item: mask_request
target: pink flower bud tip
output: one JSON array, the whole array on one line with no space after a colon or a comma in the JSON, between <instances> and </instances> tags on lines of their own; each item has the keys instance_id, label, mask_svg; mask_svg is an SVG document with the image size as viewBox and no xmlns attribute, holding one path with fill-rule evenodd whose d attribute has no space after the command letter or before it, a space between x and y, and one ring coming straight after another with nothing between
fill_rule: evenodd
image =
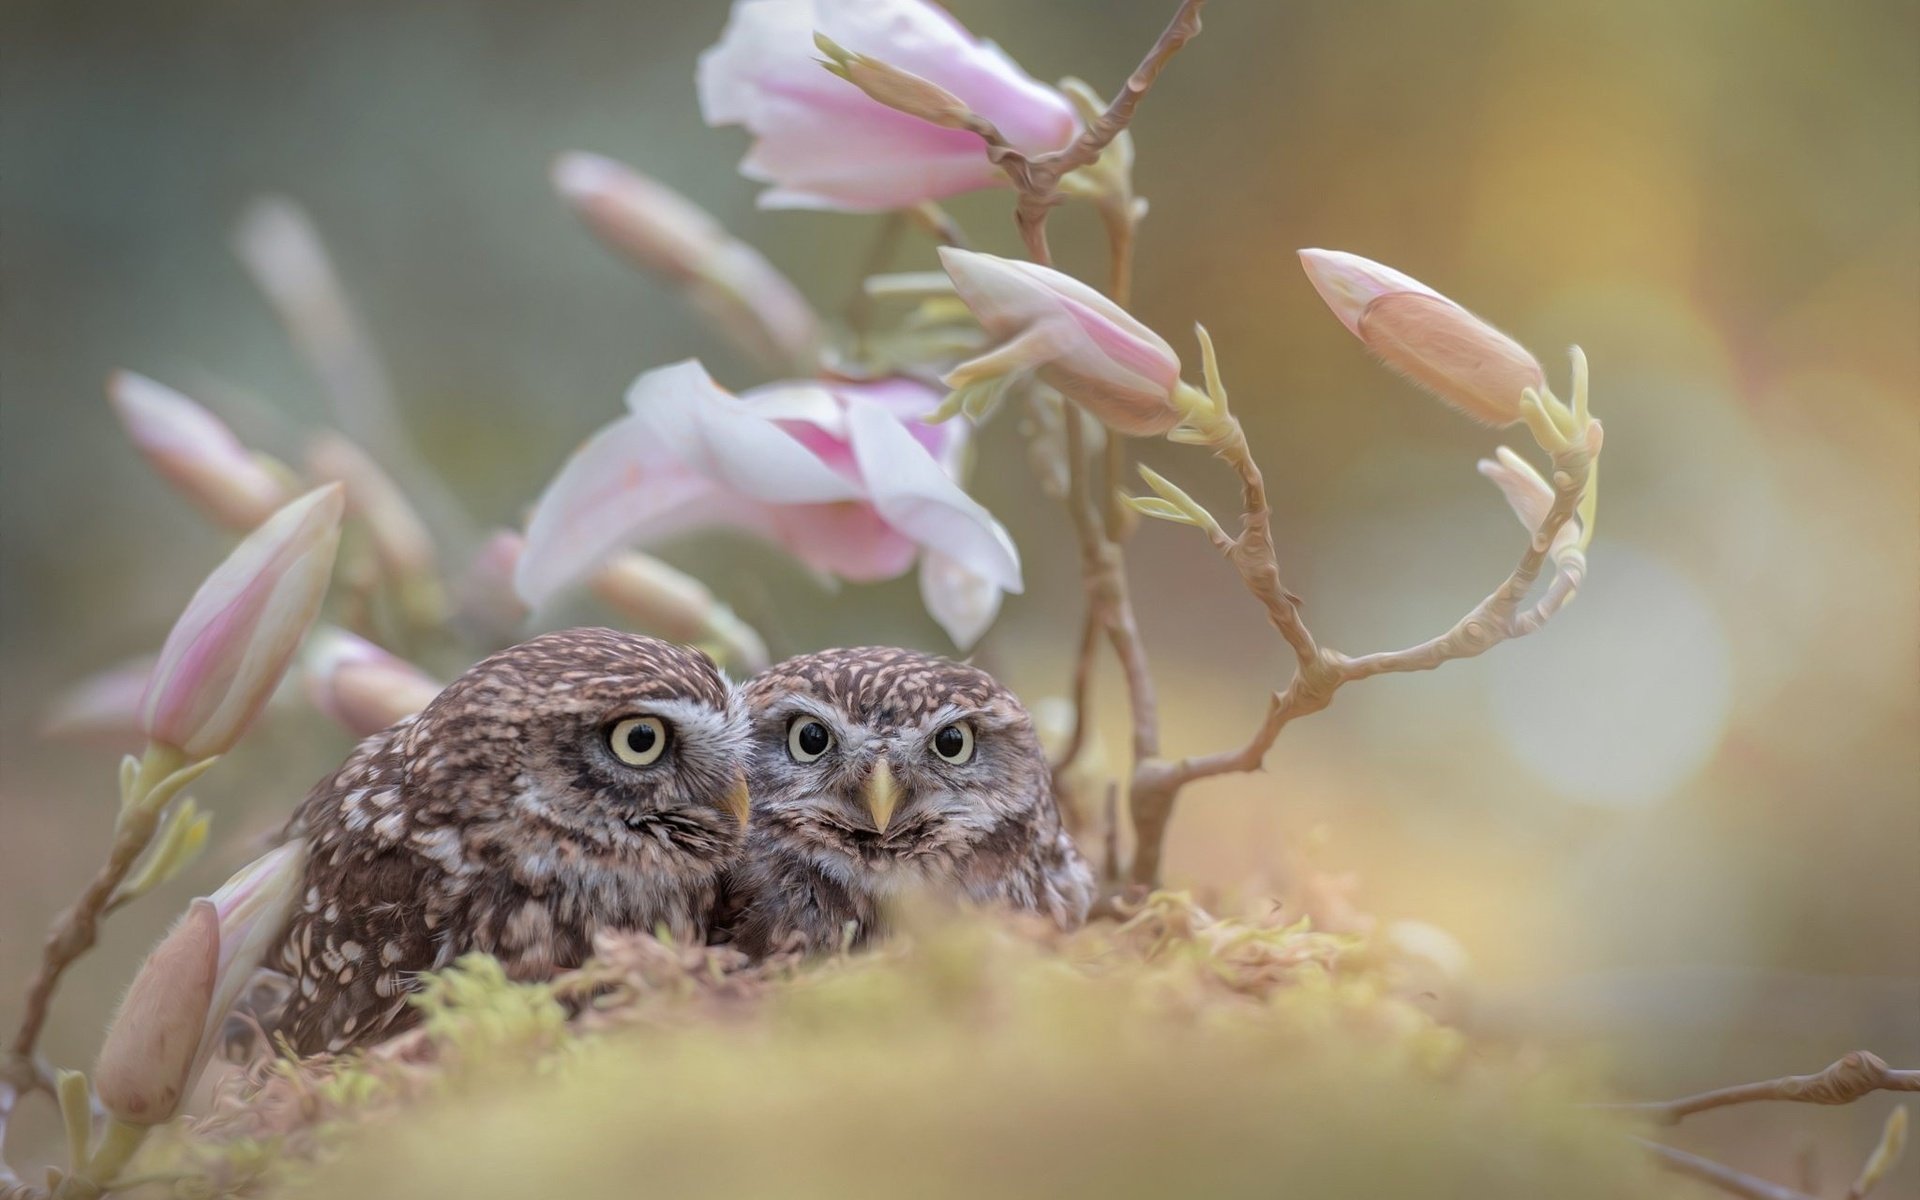
<instances>
[{"instance_id":1,"label":"pink flower bud tip","mask_svg":"<svg viewBox=\"0 0 1920 1200\"><path fill-rule=\"evenodd\" d=\"M308 696L315 706L356 737L367 737L422 709L440 693L442 685L417 667L358 636L340 629L324 628L314 633L302 658Z\"/></svg>"},{"instance_id":2,"label":"pink flower bud tip","mask_svg":"<svg viewBox=\"0 0 1920 1200\"><path fill-rule=\"evenodd\" d=\"M1355 254L1309 248L1298 253L1312 284L1339 320L1387 365L1474 418L1499 426L1519 421L1521 396L1527 388L1545 389L1545 376L1537 360L1522 346L1458 304L1404 273Z\"/></svg>"},{"instance_id":3,"label":"pink flower bud tip","mask_svg":"<svg viewBox=\"0 0 1920 1200\"><path fill-rule=\"evenodd\" d=\"M551 177L554 188L596 235L643 267L685 282L704 275L731 239L710 216L682 196L609 157L575 151L560 156L553 165Z\"/></svg>"},{"instance_id":4,"label":"pink flower bud tip","mask_svg":"<svg viewBox=\"0 0 1920 1200\"><path fill-rule=\"evenodd\" d=\"M1106 296L1065 274L1047 267L949 247L939 255L960 297L988 333L1003 339L1000 346L957 368L945 380L956 388L997 376L1030 370L1119 433L1137 436L1161 435L1179 423L1185 412L1175 396L1181 384L1179 359L1167 342Z\"/></svg>"},{"instance_id":5,"label":"pink flower bud tip","mask_svg":"<svg viewBox=\"0 0 1920 1200\"><path fill-rule=\"evenodd\" d=\"M222 421L188 397L153 380L129 371L117 371L108 379L108 398L137 449L164 479L195 503L209 518L227 528L243 530L254 528L286 500L288 489L260 457L248 450Z\"/></svg>"},{"instance_id":6,"label":"pink flower bud tip","mask_svg":"<svg viewBox=\"0 0 1920 1200\"><path fill-rule=\"evenodd\" d=\"M111 1115L129 1124L152 1125L171 1118L214 1050L226 1015L283 929L301 890L307 860L303 842L289 842L245 867L209 898L198 898L144 962L109 1029L96 1065L95 1080L101 1104Z\"/></svg>"},{"instance_id":7,"label":"pink flower bud tip","mask_svg":"<svg viewBox=\"0 0 1920 1200\"><path fill-rule=\"evenodd\" d=\"M215 756L229 750L267 702L319 608L330 580L345 500L339 485L326 485L284 506L250 535L206 579L172 629L157 660L142 703L142 722L150 740L180 749L191 761Z\"/></svg>"}]
</instances>

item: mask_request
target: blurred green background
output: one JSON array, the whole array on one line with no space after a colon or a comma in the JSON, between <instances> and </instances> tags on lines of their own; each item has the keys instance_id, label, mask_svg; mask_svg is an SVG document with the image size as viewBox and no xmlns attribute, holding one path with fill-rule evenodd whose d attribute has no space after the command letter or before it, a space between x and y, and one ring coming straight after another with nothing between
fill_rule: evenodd
<instances>
[{"instance_id":1,"label":"blurred green background","mask_svg":"<svg viewBox=\"0 0 1920 1200\"><path fill-rule=\"evenodd\" d=\"M1472 954L1488 1028L1602 1038L1626 1088L1654 1092L1816 1067L1855 1045L1920 1062L1920 466L1920 5L1892 0L1287 1L1214 0L1205 29L1140 110L1138 186L1153 202L1138 263L1137 311L1192 358L1191 323L1208 324L1273 491L1285 570L1321 640L1360 653L1438 633L1495 583L1521 548L1521 531L1472 463L1500 443L1374 366L1320 304L1293 259L1302 245L1352 250L1405 269L1516 334L1564 381L1564 345L1586 348L1608 440L1599 532L1583 597L1538 637L1426 676L1375 679L1285 733L1264 775L1194 787L1173 830L1169 881L1229 895L1259 895L1308 847L1322 868L1358 872L1363 906L1447 927ZM111 819L112 757L38 740L39 712L61 684L155 644L224 543L144 469L113 422L100 386L113 367L134 368L205 399L256 444L291 456L326 405L229 249L235 218L261 192L308 205L381 346L425 453L480 522L510 522L639 370L697 354L730 386L759 380L666 291L596 247L549 193L545 169L557 151L588 148L624 159L681 189L766 250L829 313L843 307L875 227L865 218L758 210L735 168L745 137L701 127L691 64L724 23L724 4L316 2L81 5L15 0L0 10L0 507L0 1013L8 1015L47 921L93 867ZM1153 526L1133 543L1138 603L1166 697L1168 750L1197 753L1244 740L1287 659L1227 570L1191 531ZM1064 688L1078 617L1066 521L1040 499L1008 422L988 433L977 491L1014 528L1029 574L981 656L1033 702ZM676 551L786 651L877 640L946 648L907 581L830 598L768 553L727 542ZM1114 88L1171 11L1165 0L955 0L954 13L1045 80L1072 73ZM170 898L211 887L346 748L317 715L278 720L198 791L222 823L211 852ZM165 902L129 911L77 974L48 1049L82 1061L136 955L167 920ZM1846 1164L1869 1143L1881 1112L1741 1111L1702 1131L1744 1144L1744 1164L1783 1171L1797 1129L1819 1134ZM1141 456L1224 512L1231 482L1197 451L1154 444ZM1013 252L1004 194L951 206L985 247ZM1064 265L1100 271L1098 228L1072 207L1056 223ZM1101 688L1107 745L1123 746L1116 684ZM917 243L895 265L930 267Z\"/></svg>"}]
</instances>

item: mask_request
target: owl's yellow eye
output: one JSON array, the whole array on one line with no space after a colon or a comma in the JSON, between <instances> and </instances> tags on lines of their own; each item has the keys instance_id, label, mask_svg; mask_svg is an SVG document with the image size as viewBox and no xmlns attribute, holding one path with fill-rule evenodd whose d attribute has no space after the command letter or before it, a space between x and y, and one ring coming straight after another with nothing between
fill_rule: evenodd
<instances>
[{"instance_id":1,"label":"owl's yellow eye","mask_svg":"<svg viewBox=\"0 0 1920 1200\"><path fill-rule=\"evenodd\" d=\"M969 725L963 721L944 726L934 734L933 743L934 750L943 760L956 765L965 763L971 759L974 749L974 735Z\"/></svg>"},{"instance_id":2,"label":"owl's yellow eye","mask_svg":"<svg viewBox=\"0 0 1920 1200\"><path fill-rule=\"evenodd\" d=\"M644 766L652 764L661 757L668 743L668 728L660 718L648 716L622 719L611 726L607 734L609 747L619 761L632 766Z\"/></svg>"},{"instance_id":3,"label":"owl's yellow eye","mask_svg":"<svg viewBox=\"0 0 1920 1200\"><path fill-rule=\"evenodd\" d=\"M788 745L790 753L797 762L810 763L822 757L833 744L832 734L820 720L810 717L799 717L789 726Z\"/></svg>"}]
</instances>

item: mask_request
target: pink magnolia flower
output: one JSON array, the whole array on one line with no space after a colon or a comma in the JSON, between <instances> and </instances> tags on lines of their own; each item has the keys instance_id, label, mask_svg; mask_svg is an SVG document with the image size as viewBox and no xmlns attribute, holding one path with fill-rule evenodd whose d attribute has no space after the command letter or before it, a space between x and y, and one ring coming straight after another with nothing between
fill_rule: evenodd
<instances>
[{"instance_id":1,"label":"pink magnolia flower","mask_svg":"<svg viewBox=\"0 0 1920 1200\"><path fill-rule=\"evenodd\" d=\"M1453 301L1395 269L1349 253L1308 248L1298 253L1312 284L1342 323L1387 365L1472 417L1498 426L1521 420L1521 396L1525 389L1545 390L1543 368L1524 347Z\"/></svg>"},{"instance_id":2,"label":"pink magnolia flower","mask_svg":"<svg viewBox=\"0 0 1920 1200\"><path fill-rule=\"evenodd\" d=\"M443 689L441 684L416 666L345 630L325 626L314 633L303 654L302 671L309 700L319 709L356 737L368 737L421 710Z\"/></svg>"},{"instance_id":3,"label":"pink magnolia flower","mask_svg":"<svg viewBox=\"0 0 1920 1200\"><path fill-rule=\"evenodd\" d=\"M686 290L693 302L725 333L749 351L782 369L811 366L817 356L820 334L818 318L799 290L757 250L731 235L702 209L672 190L617 161L594 154L576 152L563 155L553 164L552 179L555 189L596 236L641 268L657 273Z\"/></svg>"},{"instance_id":4,"label":"pink magnolia flower","mask_svg":"<svg viewBox=\"0 0 1920 1200\"><path fill-rule=\"evenodd\" d=\"M945 381L955 388L1021 371L1031 371L1120 433L1137 436L1164 434L1182 420L1180 361L1168 343L1107 297L1064 273L1038 265L950 247L940 250L940 257L961 298L990 335L1003 339L1000 346L956 368Z\"/></svg>"},{"instance_id":5,"label":"pink magnolia flower","mask_svg":"<svg viewBox=\"0 0 1920 1200\"><path fill-rule=\"evenodd\" d=\"M953 468L960 429L923 423L940 399L936 391L912 381L781 383L732 396L715 385L698 363L689 361L643 374L628 392L629 414L599 431L572 457L535 506L516 573L517 590L528 603L537 605L590 572L621 545L652 544L699 528L732 527L773 543L815 570L855 582L886 580L906 572L925 549L943 555L999 592L1021 590L1019 559L1005 528L955 483Z\"/></svg>"},{"instance_id":6,"label":"pink magnolia flower","mask_svg":"<svg viewBox=\"0 0 1920 1200\"><path fill-rule=\"evenodd\" d=\"M340 486L326 485L286 505L253 532L206 579L170 632L153 670L142 705L142 723L151 741L176 747L194 761L220 755L232 746L266 703L319 609L330 579L344 503Z\"/></svg>"},{"instance_id":7,"label":"pink magnolia flower","mask_svg":"<svg viewBox=\"0 0 1920 1200\"><path fill-rule=\"evenodd\" d=\"M462 623L483 634L495 637L517 633L531 612L514 587L514 575L525 544L521 533L509 530L495 530L470 562L457 590L458 614Z\"/></svg>"},{"instance_id":8,"label":"pink magnolia flower","mask_svg":"<svg viewBox=\"0 0 1920 1200\"><path fill-rule=\"evenodd\" d=\"M145 1126L167 1121L175 1113L218 1043L225 1016L252 977L302 892L306 856L303 843L290 841L243 869L209 898L198 898L142 965L108 1031L94 1073L98 1097L108 1113L126 1123Z\"/></svg>"},{"instance_id":9,"label":"pink magnolia flower","mask_svg":"<svg viewBox=\"0 0 1920 1200\"><path fill-rule=\"evenodd\" d=\"M186 396L151 379L128 371L117 371L108 379L108 398L138 450L163 478L194 502L212 521L234 530L251 530L288 499L288 488L263 459L246 448L222 421Z\"/></svg>"},{"instance_id":10,"label":"pink magnolia flower","mask_svg":"<svg viewBox=\"0 0 1920 1200\"><path fill-rule=\"evenodd\" d=\"M854 54L868 56L940 86L994 125L1013 146L1034 155L1061 149L1078 133L1075 111L1065 96L1036 82L996 47L977 39L934 4L921 0L737 0L721 39L699 58L698 85L703 116L709 125L741 124L757 139L740 167L744 176L773 185L760 197L761 206L873 211L896 209L1006 182L977 134L934 124L883 105L821 65L813 36L819 32Z\"/></svg>"}]
</instances>

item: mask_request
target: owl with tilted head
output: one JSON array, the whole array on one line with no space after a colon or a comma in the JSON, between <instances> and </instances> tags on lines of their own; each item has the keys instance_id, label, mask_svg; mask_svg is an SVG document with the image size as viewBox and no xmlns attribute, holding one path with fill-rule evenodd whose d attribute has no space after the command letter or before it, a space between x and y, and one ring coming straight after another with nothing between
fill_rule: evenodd
<instances>
[{"instance_id":1,"label":"owl with tilted head","mask_svg":"<svg viewBox=\"0 0 1920 1200\"><path fill-rule=\"evenodd\" d=\"M756 957L788 949L809 952L861 945L883 931L885 902L897 894L920 889L952 899L1043 914L1065 929L1083 923L1095 891L1091 870L1061 825L1047 764L1024 706L985 672L967 665L899 648L837 649L795 658L770 668L742 688L750 713L749 773L753 819L744 858L729 876L730 937L737 947Z\"/></svg>"},{"instance_id":2,"label":"owl with tilted head","mask_svg":"<svg viewBox=\"0 0 1920 1200\"><path fill-rule=\"evenodd\" d=\"M745 708L708 656L647 637L600 629L576 629L538 637L480 661L417 714L362 742L342 766L309 793L287 830L309 846L305 894L267 963L286 978L284 1003L261 1021L304 1055L367 1044L405 1027L417 1011L406 1003L418 973L442 968L471 950L493 954L517 980L539 980L584 961L599 930L665 931L681 942L705 940L720 875L741 849L748 802L742 768Z\"/></svg>"}]
</instances>

